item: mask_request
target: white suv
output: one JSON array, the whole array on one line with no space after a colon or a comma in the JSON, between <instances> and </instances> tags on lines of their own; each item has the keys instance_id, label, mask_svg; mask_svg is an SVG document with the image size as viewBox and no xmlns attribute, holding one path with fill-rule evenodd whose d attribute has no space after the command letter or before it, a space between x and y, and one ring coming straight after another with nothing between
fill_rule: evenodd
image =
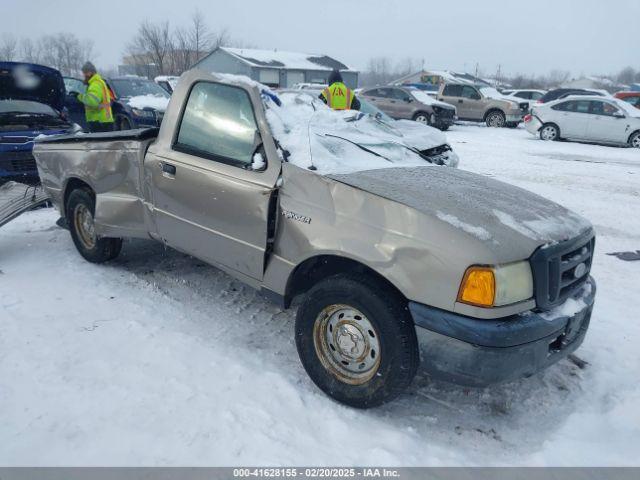
<instances>
[{"instance_id":1,"label":"white suv","mask_svg":"<svg viewBox=\"0 0 640 480\"><path fill-rule=\"evenodd\" d=\"M539 135L542 140L558 140L562 139L621 145L628 145L632 147L640 148L640 111L627 103L613 98L606 98L599 96L570 96L565 98L544 104L534 106L530 115L526 116L524 120L526 129L534 135Z\"/></svg>"}]
</instances>

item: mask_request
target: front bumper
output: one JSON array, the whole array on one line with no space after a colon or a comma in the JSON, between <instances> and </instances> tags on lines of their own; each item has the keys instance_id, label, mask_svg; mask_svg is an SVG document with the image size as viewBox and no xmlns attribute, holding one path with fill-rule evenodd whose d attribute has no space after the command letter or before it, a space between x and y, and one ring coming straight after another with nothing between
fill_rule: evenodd
<instances>
[{"instance_id":1,"label":"front bumper","mask_svg":"<svg viewBox=\"0 0 640 480\"><path fill-rule=\"evenodd\" d=\"M409 306L415 325L420 347L422 366L433 378L468 386L482 387L530 376L565 358L582 344L588 328L596 292L595 281L591 277L582 288L562 305L553 310L542 313L529 312L495 320L486 320L471 318L411 302ZM582 307L570 316L563 313L566 302L583 302Z\"/></svg>"},{"instance_id":2,"label":"front bumper","mask_svg":"<svg viewBox=\"0 0 640 480\"><path fill-rule=\"evenodd\" d=\"M524 113L508 113L506 116L506 122L509 123L518 123L522 122L524 117Z\"/></svg>"}]
</instances>

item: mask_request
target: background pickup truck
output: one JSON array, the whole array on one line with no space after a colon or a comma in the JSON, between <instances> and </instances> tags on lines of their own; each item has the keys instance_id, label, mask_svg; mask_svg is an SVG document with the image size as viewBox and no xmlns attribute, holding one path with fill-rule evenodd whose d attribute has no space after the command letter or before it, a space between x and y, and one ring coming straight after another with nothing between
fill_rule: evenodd
<instances>
[{"instance_id":1,"label":"background pickup truck","mask_svg":"<svg viewBox=\"0 0 640 480\"><path fill-rule=\"evenodd\" d=\"M118 255L125 237L152 238L210 263L258 289L285 308L299 296L294 338L302 364L313 381L332 398L354 407L372 407L399 395L410 383L421 362L432 376L467 385L481 386L534 374L576 350L585 337L594 301L595 284L589 275L595 236L589 222L558 205L526 191L489 178L429 163L419 150L404 144L402 134L371 116L332 111L316 99L295 96L285 102L259 84L238 76L216 76L195 70L183 75L172 97L160 130L52 137L38 142L34 149L42 181L70 227L71 236L80 254L92 262L105 262Z\"/></svg>"},{"instance_id":2,"label":"background pickup truck","mask_svg":"<svg viewBox=\"0 0 640 480\"><path fill-rule=\"evenodd\" d=\"M443 102L451 104L457 108L458 118L462 120L485 122L488 127L505 127L515 128L529 111L529 102L505 96L494 88L480 85L446 83L441 85L437 99Z\"/></svg>"}]
</instances>

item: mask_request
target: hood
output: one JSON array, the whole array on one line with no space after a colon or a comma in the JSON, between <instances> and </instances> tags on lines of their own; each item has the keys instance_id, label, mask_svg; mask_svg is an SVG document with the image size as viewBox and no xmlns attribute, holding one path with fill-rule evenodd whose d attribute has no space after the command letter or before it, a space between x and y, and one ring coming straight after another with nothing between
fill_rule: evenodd
<instances>
[{"instance_id":1,"label":"hood","mask_svg":"<svg viewBox=\"0 0 640 480\"><path fill-rule=\"evenodd\" d=\"M419 150L424 150L436 147L447 143L446 135L441 131L437 129L415 121L407 120L396 120L393 125L401 134L403 138L403 143Z\"/></svg>"},{"instance_id":2,"label":"hood","mask_svg":"<svg viewBox=\"0 0 640 480\"><path fill-rule=\"evenodd\" d=\"M58 70L40 65L14 62L0 62L0 99L7 100L7 99L33 101L45 104L59 111L63 110L65 99L65 89L62 75Z\"/></svg>"},{"instance_id":3,"label":"hood","mask_svg":"<svg viewBox=\"0 0 640 480\"><path fill-rule=\"evenodd\" d=\"M528 191L487 177L460 170L428 167L406 167L328 175L332 179L405 205L464 232L482 242L491 250L509 254L515 259L527 257L539 246L563 241L575 237L592 227L587 220L557 204Z\"/></svg>"}]
</instances>

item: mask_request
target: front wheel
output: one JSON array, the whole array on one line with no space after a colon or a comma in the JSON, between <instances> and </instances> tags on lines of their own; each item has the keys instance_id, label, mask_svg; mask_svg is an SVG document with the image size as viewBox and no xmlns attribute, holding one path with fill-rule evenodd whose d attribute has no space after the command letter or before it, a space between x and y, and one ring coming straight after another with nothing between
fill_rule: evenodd
<instances>
[{"instance_id":1,"label":"front wheel","mask_svg":"<svg viewBox=\"0 0 640 480\"><path fill-rule=\"evenodd\" d=\"M424 112L419 112L414 115L413 120L420 123L427 125L431 125L431 119L429 114Z\"/></svg>"},{"instance_id":2,"label":"front wheel","mask_svg":"<svg viewBox=\"0 0 640 480\"><path fill-rule=\"evenodd\" d=\"M628 142L631 147L636 148L640 148L640 131L637 131L631 135Z\"/></svg>"},{"instance_id":3,"label":"front wheel","mask_svg":"<svg viewBox=\"0 0 640 480\"><path fill-rule=\"evenodd\" d=\"M295 327L296 345L303 366L314 383L329 396L340 402L356 408L368 408L377 406L399 395L411 382L418 368L419 354L415 329L410 315L402 298L383 283L367 276L337 275L324 280L312 288L297 312Z\"/></svg>"},{"instance_id":4,"label":"front wheel","mask_svg":"<svg viewBox=\"0 0 640 480\"><path fill-rule=\"evenodd\" d=\"M71 235L74 243L80 254L87 260L93 263L102 263L114 259L120 253L122 246L122 239L100 237L96 234L94 221L95 209L95 200L93 195L88 191L84 189L75 189L69 196L66 207L66 217Z\"/></svg>"},{"instance_id":5,"label":"front wheel","mask_svg":"<svg viewBox=\"0 0 640 480\"><path fill-rule=\"evenodd\" d=\"M488 114L486 118L486 125L489 127L500 128L505 126L506 118L503 112L497 111L493 111Z\"/></svg>"},{"instance_id":6,"label":"front wheel","mask_svg":"<svg viewBox=\"0 0 640 480\"><path fill-rule=\"evenodd\" d=\"M546 124L541 127L539 135L541 140L550 141L554 141L559 139L560 132L557 126L553 124Z\"/></svg>"}]
</instances>

